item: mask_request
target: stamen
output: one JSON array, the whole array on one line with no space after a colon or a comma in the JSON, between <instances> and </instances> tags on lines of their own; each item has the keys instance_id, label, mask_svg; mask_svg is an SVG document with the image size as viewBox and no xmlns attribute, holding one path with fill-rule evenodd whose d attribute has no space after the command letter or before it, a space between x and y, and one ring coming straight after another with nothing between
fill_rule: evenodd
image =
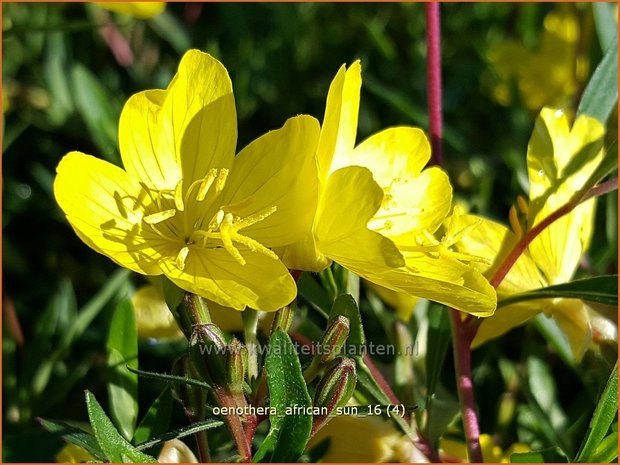
<instances>
[{"instance_id":1,"label":"stamen","mask_svg":"<svg viewBox=\"0 0 620 465\"><path fill-rule=\"evenodd\" d=\"M517 215L517 211L514 205L510 207L509 216L509 220L511 227L517 236L517 237L521 238L523 234L523 230L520 223Z\"/></svg>"},{"instance_id":2,"label":"stamen","mask_svg":"<svg viewBox=\"0 0 620 465\"><path fill-rule=\"evenodd\" d=\"M525 199L520 195L518 195L517 198L517 204L521 213L527 215L529 208L527 203Z\"/></svg>"},{"instance_id":3,"label":"stamen","mask_svg":"<svg viewBox=\"0 0 620 465\"><path fill-rule=\"evenodd\" d=\"M229 213L224 216L224 219L220 227L220 238L224 247L239 264L243 266L247 263L237 248L233 244L233 236L236 232L232 229L233 219L233 215Z\"/></svg>"},{"instance_id":4,"label":"stamen","mask_svg":"<svg viewBox=\"0 0 620 465\"><path fill-rule=\"evenodd\" d=\"M196 200L200 202L204 200L215 179L217 175L217 169L212 168L201 182L196 198Z\"/></svg>"},{"instance_id":5,"label":"stamen","mask_svg":"<svg viewBox=\"0 0 620 465\"><path fill-rule=\"evenodd\" d=\"M239 221L234 224L234 230L237 231L248 227L262 221L268 217L272 214L277 211L277 206L271 206L273 207L267 208L260 212L249 216Z\"/></svg>"},{"instance_id":6,"label":"stamen","mask_svg":"<svg viewBox=\"0 0 620 465\"><path fill-rule=\"evenodd\" d=\"M175 188L174 195L174 202L176 207L178 211L184 211L184 205L182 193L183 181L181 178L177 184Z\"/></svg>"},{"instance_id":7,"label":"stamen","mask_svg":"<svg viewBox=\"0 0 620 465\"><path fill-rule=\"evenodd\" d=\"M209 230L214 231L218 229L222 223L223 219L224 219L225 213L224 211L220 209L214 216L210 223L209 224Z\"/></svg>"},{"instance_id":8,"label":"stamen","mask_svg":"<svg viewBox=\"0 0 620 465\"><path fill-rule=\"evenodd\" d=\"M219 172L216 183L215 189L217 193L221 192L223 189L225 185L229 172L229 170L225 168L222 168Z\"/></svg>"},{"instance_id":9,"label":"stamen","mask_svg":"<svg viewBox=\"0 0 620 465\"><path fill-rule=\"evenodd\" d=\"M157 224L175 216L177 210L173 209L166 210L151 214L142 218L148 224Z\"/></svg>"},{"instance_id":10,"label":"stamen","mask_svg":"<svg viewBox=\"0 0 620 465\"><path fill-rule=\"evenodd\" d=\"M179 252L176 258L176 263L180 270L183 270L185 266L186 260L189 253L189 248L185 245Z\"/></svg>"},{"instance_id":11,"label":"stamen","mask_svg":"<svg viewBox=\"0 0 620 465\"><path fill-rule=\"evenodd\" d=\"M275 260L278 260L278 256L271 250L261 244L257 241L248 237L238 234L233 235L233 240L247 246L251 251L256 252L262 253Z\"/></svg>"}]
</instances>

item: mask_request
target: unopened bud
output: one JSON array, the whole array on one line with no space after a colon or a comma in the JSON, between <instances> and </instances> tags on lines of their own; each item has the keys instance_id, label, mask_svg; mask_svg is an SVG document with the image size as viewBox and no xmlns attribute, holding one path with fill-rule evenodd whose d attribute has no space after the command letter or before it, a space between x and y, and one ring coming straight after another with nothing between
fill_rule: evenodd
<instances>
[{"instance_id":1,"label":"unopened bud","mask_svg":"<svg viewBox=\"0 0 620 465\"><path fill-rule=\"evenodd\" d=\"M226 382L227 360L227 345L223 333L216 324L195 325L190 338L190 355L194 365L202 378L210 384L215 386L222 385Z\"/></svg>"},{"instance_id":2,"label":"unopened bud","mask_svg":"<svg viewBox=\"0 0 620 465\"><path fill-rule=\"evenodd\" d=\"M227 352L227 379L229 388L232 392L239 393L243 391L243 385L248 365L248 349L240 342L236 339L235 339L228 345Z\"/></svg>"},{"instance_id":3,"label":"unopened bud","mask_svg":"<svg viewBox=\"0 0 620 465\"><path fill-rule=\"evenodd\" d=\"M322 364L325 364L333 360L340 355L340 353L348 337L350 328L349 319L343 315L339 315L331 321L324 333L320 342L320 351L318 355Z\"/></svg>"},{"instance_id":4,"label":"unopened bud","mask_svg":"<svg viewBox=\"0 0 620 465\"><path fill-rule=\"evenodd\" d=\"M355 360L348 358L338 358L331 363L318 385L315 395L313 404L315 407L324 408L325 414L315 416L313 421L312 434L314 434L323 426L328 423L330 416L335 412L337 408L342 407L349 401L355 390L357 378Z\"/></svg>"}]
</instances>

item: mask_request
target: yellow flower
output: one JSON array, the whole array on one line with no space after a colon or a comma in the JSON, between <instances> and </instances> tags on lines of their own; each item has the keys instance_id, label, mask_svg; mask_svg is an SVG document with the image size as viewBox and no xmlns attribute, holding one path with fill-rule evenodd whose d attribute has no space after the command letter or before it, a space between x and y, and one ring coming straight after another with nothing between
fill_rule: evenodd
<instances>
[{"instance_id":1,"label":"yellow flower","mask_svg":"<svg viewBox=\"0 0 620 465\"><path fill-rule=\"evenodd\" d=\"M415 306L418 301L418 298L403 292L398 292L370 282L365 282L379 297L382 300L393 308L396 312L398 316L402 321L407 322L409 321L413 313Z\"/></svg>"},{"instance_id":2,"label":"yellow flower","mask_svg":"<svg viewBox=\"0 0 620 465\"><path fill-rule=\"evenodd\" d=\"M530 229L570 200L576 191L580 190L602 159L604 128L596 119L583 115L578 118L571 129L567 117L562 111L546 108L541 111L528 146L527 162L530 183L529 206L520 201L527 219L526 229ZM521 255L498 288L498 299L527 291L570 281L577 269L581 258L590 244L595 206L595 198L581 204L571 212L553 223L534 239L526 251ZM592 338L587 305L580 300L560 299L547 299L520 303L498 308L494 315L483 320L473 344L477 346L508 331L542 312L553 319L566 335L576 359L580 359ZM462 216L454 220L462 227L477 224L458 245L473 254L485 257L494 262L493 266L479 268L490 276L519 239L522 232L513 209L510 216L514 232L500 224L470 215Z\"/></svg>"},{"instance_id":3,"label":"yellow flower","mask_svg":"<svg viewBox=\"0 0 620 465\"><path fill-rule=\"evenodd\" d=\"M510 84L511 79L516 80L520 95L524 103L529 109L537 111L546 105L562 106L570 106L575 92L579 90L581 82L586 78L588 71L588 63L585 57L578 56L578 43L580 32L579 23L576 13L568 7L551 12L544 18L544 30L542 34L540 48L535 52L514 41L506 41L490 48L487 56L501 80L494 89L494 96L499 103L506 106L511 103Z\"/></svg>"},{"instance_id":4,"label":"yellow flower","mask_svg":"<svg viewBox=\"0 0 620 465\"><path fill-rule=\"evenodd\" d=\"M90 452L79 446L71 443L64 446L58 453L55 458L56 462L61 463L81 463L88 462L96 460L95 459Z\"/></svg>"},{"instance_id":5,"label":"yellow flower","mask_svg":"<svg viewBox=\"0 0 620 465\"><path fill-rule=\"evenodd\" d=\"M319 199L312 232L296 244L279 251L285 263L292 269L318 271L328 266L332 260L370 281L389 289L437 301L475 315L486 316L494 311L496 300L495 291L481 274L467 264L464 255L453 251L454 238L446 234L440 240L435 237L450 209L452 188L445 172L436 167L424 168L430 157L430 147L426 137L420 129L409 127L396 127L383 130L355 146L361 81L361 67L358 60L348 70L342 66L330 86L317 153L320 180Z\"/></svg>"},{"instance_id":6,"label":"yellow flower","mask_svg":"<svg viewBox=\"0 0 620 465\"><path fill-rule=\"evenodd\" d=\"M166 2L97 2L98 5L107 10L132 16L143 19L149 19L163 12L166 7Z\"/></svg>"},{"instance_id":7,"label":"yellow flower","mask_svg":"<svg viewBox=\"0 0 620 465\"><path fill-rule=\"evenodd\" d=\"M395 428L392 424L376 416L357 416L344 415L334 417L329 423L318 431L309 442L307 447L308 451L329 439L329 446L325 454L319 461L330 463L376 463L397 462L402 463L417 462L413 454L425 461L423 456L415 449L412 441Z\"/></svg>"},{"instance_id":8,"label":"yellow flower","mask_svg":"<svg viewBox=\"0 0 620 465\"><path fill-rule=\"evenodd\" d=\"M119 143L124 170L97 158L77 152L68 153L59 164L54 185L56 199L76 233L86 244L123 266L144 275L165 275L182 289L198 294L225 306L240 310L248 306L260 310L273 311L290 302L296 294L296 286L287 269L271 249L297 241L311 226L317 179L313 156L318 139L319 125L313 117L301 116L289 119L281 129L272 131L252 142L235 157L236 135L236 114L231 82L223 65L208 54L193 50L182 57L178 72L166 90L150 90L133 95L125 105L120 118Z\"/></svg>"},{"instance_id":9,"label":"yellow flower","mask_svg":"<svg viewBox=\"0 0 620 465\"><path fill-rule=\"evenodd\" d=\"M492 437L487 434L480 434L480 444L484 463L510 463L510 456L514 453L523 453L531 451L530 447L522 443L514 443L505 452L500 446L496 445ZM468 460L467 448L465 444L451 439L442 438L440 441L440 452L443 458L448 461L454 461L458 459L465 461Z\"/></svg>"}]
</instances>

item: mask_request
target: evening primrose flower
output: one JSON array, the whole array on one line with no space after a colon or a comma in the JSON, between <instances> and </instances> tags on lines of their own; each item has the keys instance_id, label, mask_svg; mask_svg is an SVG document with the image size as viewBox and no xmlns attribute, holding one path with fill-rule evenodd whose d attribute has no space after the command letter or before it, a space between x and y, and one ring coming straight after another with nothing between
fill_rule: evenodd
<instances>
[{"instance_id":1,"label":"evening primrose flower","mask_svg":"<svg viewBox=\"0 0 620 465\"><path fill-rule=\"evenodd\" d=\"M579 21L575 11L569 6L564 5L549 13L544 20L540 46L538 50L533 51L514 41L506 41L491 47L488 53L488 59L501 80L495 86L493 92L495 99L504 106L511 104L510 81L515 80L523 102L528 109L537 111L546 105L569 107L573 98L588 74L588 64L587 57L578 54L578 44L580 33Z\"/></svg>"},{"instance_id":2,"label":"evening primrose flower","mask_svg":"<svg viewBox=\"0 0 620 465\"><path fill-rule=\"evenodd\" d=\"M483 276L468 264L471 257L453 250L454 238L447 235L435 237L450 209L452 189L446 173L437 167L424 168L430 158L430 144L421 129L409 127L396 127L383 130L355 146L361 82L361 67L358 60L348 70L342 66L330 86L317 152L320 184L319 197L312 231L300 242L277 251L290 269L318 271L328 266L332 260L368 280L389 289L437 301L478 316L487 316L493 312L496 302L495 292Z\"/></svg>"},{"instance_id":3,"label":"evening primrose flower","mask_svg":"<svg viewBox=\"0 0 620 465\"><path fill-rule=\"evenodd\" d=\"M143 19L149 19L156 16L164 11L166 7L166 2L97 2L97 4L103 8L114 12L128 15Z\"/></svg>"},{"instance_id":4,"label":"evening primrose flower","mask_svg":"<svg viewBox=\"0 0 620 465\"><path fill-rule=\"evenodd\" d=\"M523 443L514 443L508 449L504 450L499 446L495 444L492 436L488 434L480 434L480 443L483 460L483 462L494 463L511 463L510 458L513 453L523 453L531 451L530 447ZM468 461L468 456L466 444L450 439L442 438L439 443L440 453L443 459L448 462L461 461Z\"/></svg>"},{"instance_id":5,"label":"evening primrose flower","mask_svg":"<svg viewBox=\"0 0 620 465\"><path fill-rule=\"evenodd\" d=\"M595 119L585 115L578 117L571 130L567 116L561 111L545 107L541 112L528 146L527 161L530 184L529 205L520 200L520 208L526 217L526 228L530 229L566 203L580 190L599 164L603 156L604 127ZM570 281L578 268L581 257L588 249L592 235L595 199L591 199L576 207L573 211L554 222L535 238L525 252L521 255L498 288L498 300L523 292ZM498 308L494 315L483 320L473 344L477 346L508 331L541 313L553 318L568 340L576 361L581 358L592 338L588 306L580 300L558 298L524 302ZM517 219L516 209L512 209L510 217L513 231L498 223L471 215L462 215L453 220L462 227L474 224L478 225L460 240L459 246L473 254L486 257L494 262L491 267L477 264L490 277L523 233L523 227Z\"/></svg>"},{"instance_id":6,"label":"evening primrose flower","mask_svg":"<svg viewBox=\"0 0 620 465\"><path fill-rule=\"evenodd\" d=\"M360 416L340 415L333 418L312 437L307 446L308 451L329 439L329 447L319 461L329 463L384 463L388 462L409 463L427 462L426 458L415 448L412 441L389 422L377 416Z\"/></svg>"},{"instance_id":7,"label":"evening primrose flower","mask_svg":"<svg viewBox=\"0 0 620 465\"><path fill-rule=\"evenodd\" d=\"M123 108L119 128L119 143L124 169L80 152L70 152L60 162L54 184L55 197L74 230L87 245L125 267L145 275L164 275L182 289L205 297L219 304L241 310L248 306L260 310L273 311L289 303L297 293L295 283L272 249L297 241L310 226L313 214L298 206L313 202L317 181L313 156L318 139L319 125L312 117L302 116L289 119L284 126L257 139L235 156L236 136L236 114L231 82L223 64L207 54L192 49L182 57L178 72L166 90L150 90L133 95Z\"/></svg>"}]
</instances>

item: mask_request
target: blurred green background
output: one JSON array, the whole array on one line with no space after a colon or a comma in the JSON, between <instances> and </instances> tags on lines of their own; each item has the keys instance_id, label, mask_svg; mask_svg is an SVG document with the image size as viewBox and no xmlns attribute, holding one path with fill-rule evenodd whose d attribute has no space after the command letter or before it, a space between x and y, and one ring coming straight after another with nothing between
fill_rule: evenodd
<instances>
[{"instance_id":1,"label":"blurred green background","mask_svg":"<svg viewBox=\"0 0 620 465\"><path fill-rule=\"evenodd\" d=\"M145 280L115 271L118 267L83 244L74 234L53 199L52 186L56 165L64 154L75 149L118 163L117 124L123 103L133 92L166 86L175 71L180 57L189 47L208 51L224 63L231 76L237 104L240 148L264 132L281 126L287 117L306 112L322 119L328 85L341 64L360 58L364 69L358 140L391 125L413 125L427 129L424 4L314 4L200 4L170 3L163 14L148 20L113 14L94 4L3 3L3 211L3 461L51 461L62 444L37 425L35 417L85 421L83 390L89 388L105 403L106 370L105 337L115 302ZM445 127L445 165L459 197L473 210L506 222L509 207L526 188L525 151L537 112L524 107L513 81L511 106L501 106L492 96L499 77L486 58L491 48L509 37L534 50L540 45L543 20L554 4L511 4L475 3L442 5L442 38ZM536 329L528 325L473 353L483 432L496 433L505 446L520 439L548 447L556 440L541 422L532 401L547 413L554 411L552 429L569 448L577 448L615 355L590 355L578 366L567 366ZM599 201L596 234L582 273L611 273L617 270L617 196L609 195ZM603 52L590 4L566 6L577 16L581 28L580 53L594 69ZM141 343L140 367L166 371L183 346ZM384 304L371 300L362 305L368 322L378 320L380 324L368 326L371 339L389 338ZM526 383L511 375L534 363L550 394L538 400ZM162 387L156 383L140 382L140 407L147 408ZM506 398L516 399L520 410L503 423L498 412ZM456 399L448 356L442 380L448 401ZM172 423L183 424L183 415L177 411ZM381 360L389 372L394 359ZM78 328L74 325L78 314L84 315Z\"/></svg>"}]
</instances>

